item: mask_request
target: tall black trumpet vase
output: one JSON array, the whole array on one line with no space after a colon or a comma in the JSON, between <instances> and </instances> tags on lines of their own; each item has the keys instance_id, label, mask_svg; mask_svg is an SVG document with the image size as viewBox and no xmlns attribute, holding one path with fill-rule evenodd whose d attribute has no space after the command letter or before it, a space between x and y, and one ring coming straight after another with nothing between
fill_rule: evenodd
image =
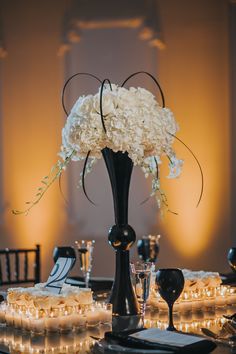
<instances>
[{"instance_id":1,"label":"tall black trumpet vase","mask_svg":"<svg viewBox=\"0 0 236 354\"><path fill-rule=\"evenodd\" d=\"M127 152L124 153L120 151L114 152L108 148L104 148L102 152L108 172L112 189L114 208L115 224L110 228L108 236L108 241L115 250L116 254L116 267L115 276L112 288L109 302L113 304L113 314L115 315L124 316L137 315L139 312L137 300L132 286L130 273L129 256L129 250L135 241L136 237L135 232L132 227L128 223L128 202L130 181L133 167L133 162L129 157Z\"/></svg>"}]
</instances>

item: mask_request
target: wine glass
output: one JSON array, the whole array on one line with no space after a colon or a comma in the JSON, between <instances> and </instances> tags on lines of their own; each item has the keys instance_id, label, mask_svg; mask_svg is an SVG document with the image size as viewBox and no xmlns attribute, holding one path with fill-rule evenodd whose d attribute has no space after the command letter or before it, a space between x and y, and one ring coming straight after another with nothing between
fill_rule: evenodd
<instances>
[{"instance_id":1,"label":"wine glass","mask_svg":"<svg viewBox=\"0 0 236 354\"><path fill-rule=\"evenodd\" d=\"M173 323L173 306L175 301L177 300L181 293L184 287L184 278L183 274L181 270L176 268L168 268L166 269L159 269L156 274L156 281L157 287L161 297L166 301L168 306L169 312L169 323L167 329L167 330L171 331L175 331L176 330Z\"/></svg>"},{"instance_id":2,"label":"wine glass","mask_svg":"<svg viewBox=\"0 0 236 354\"><path fill-rule=\"evenodd\" d=\"M159 240L161 236L159 235L150 235L146 236L143 236L141 240L138 240L137 245L138 252L139 258L145 262L156 262L158 254L159 254Z\"/></svg>"},{"instance_id":3,"label":"wine glass","mask_svg":"<svg viewBox=\"0 0 236 354\"><path fill-rule=\"evenodd\" d=\"M140 313L142 320L143 326L144 324L144 318L146 307L146 302L148 298L150 289L151 273L152 263L150 262L134 262L136 263L131 262L130 265L133 282L134 288L138 303L139 303Z\"/></svg>"},{"instance_id":4,"label":"wine glass","mask_svg":"<svg viewBox=\"0 0 236 354\"><path fill-rule=\"evenodd\" d=\"M227 257L229 265L230 265L231 269L235 272L236 272L236 247L233 247L229 249Z\"/></svg>"},{"instance_id":5,"label":"wine glass","mask_svg":"<svg viewBox=\"0 0 236 354\"><path fill-rule=\"evenodd\" d=\"M95 240L78 240L80 241L75 241L79 254L80 264L80 268L83 274L85 281L85 287L88 288L89 286L90 275L92 267L92 257L94 246Z\"/></svg>"}]
</instances>

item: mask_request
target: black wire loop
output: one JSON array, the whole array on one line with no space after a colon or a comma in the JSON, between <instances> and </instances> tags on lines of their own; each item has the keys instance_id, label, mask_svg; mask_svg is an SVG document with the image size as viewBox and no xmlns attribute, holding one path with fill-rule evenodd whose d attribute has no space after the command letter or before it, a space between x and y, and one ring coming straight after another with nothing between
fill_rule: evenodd
<instances>
[{"instance_id":1,"label":"black wire loop","mask_svg":"<svg viewBox=\"0 0 236 354\"><path fill-rule=\"evenodd\" d=\"M71 80L77 76L83 75L91 77L95 79L101 83L102 85L102 81L96 76L92 74L88 73L87 73L80 72L75 74L70 77L69 78L65 83L62 90L62 95L61 100L63 109L66 115L67 116L68 116L68 112L65 106L65 91L66 89L68 84L69 84Z\"/></svg>"},{"instance_id":2,"label":"black wire loop","mask_svg":"<svg viewBox=\"0 0 236 354\"><path fill-rule=\"evenodd\" d=\"M202 168L199 161L196 156L190 148L179 138L173 134L169 133L172 137L173 137L183 145L184 145L187 150L188 150L195 160L199 168L201 177L201 188L200 193L196 207L198 207L201 201L203 193L204 187L204 177L203 173Z\"/></svg>"},{"instance_id":3,"label":"black wire loop","mask_svg":"<svg viewBox=\"0 0 236 354\"><path fill-rule=\"evenodd\" d=\"M163 91L160 85L156 79L153 75L145 71L138 71L140 72L136 72L132 74L127 78L126 79L122 84L121 87L123 87L129 79L130 79L135 76L140 74L144 74L148 76L154 81L158 88L160 92L162 101L162 107L165 108L165 99Z\"/></svg>"},{"instance_id":4,"label":"black wire loop","mask_svg":"<svg viewBox=\"0 0 236 354\"><path fill-rule=\"evenodd\" d=\"M100 112L101 120L104 132L106 133L106 129L104 120L103 111L103 106L102 106L104 85L105 85L107 81L108 82L111 90L112 92L112 87L111 83L109 79L104 79L101 86L100 93Z\"/></svg>"}]
</instances>

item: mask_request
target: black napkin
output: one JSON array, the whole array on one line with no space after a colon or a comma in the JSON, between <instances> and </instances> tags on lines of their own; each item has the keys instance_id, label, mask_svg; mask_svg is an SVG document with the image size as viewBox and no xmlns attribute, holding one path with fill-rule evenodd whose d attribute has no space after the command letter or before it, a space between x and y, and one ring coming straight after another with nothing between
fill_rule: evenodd
<instances>
[{"instance_id":1,"label":"black napkin","mask_svg":"<svg viewBox=\"0 0 236 354\"><path fill-rule=\"evenodd\" d=\"M224 274L220 274L220 275L222 282L223 285L228 285L235 286L236 284L236 272Z\"/></svg>"},{"instance_id":2,"label":"black napkin","mask_svg":"<svg viewBox=\"0 0 236 354\"><path fill-rule=\"evenodd\" d=\"M141 329L131 330L119 332L105 332L105 339L108 341L114 341L119 344L127 347L143 349L159 349L169 351L167 352L180 353L203 354L210 352L216 348L216 344L212 341L201 337L184 334L176 332L167 331L163 331L156 328L152 328L148 329Z\"/></svg>"}]
</instances>

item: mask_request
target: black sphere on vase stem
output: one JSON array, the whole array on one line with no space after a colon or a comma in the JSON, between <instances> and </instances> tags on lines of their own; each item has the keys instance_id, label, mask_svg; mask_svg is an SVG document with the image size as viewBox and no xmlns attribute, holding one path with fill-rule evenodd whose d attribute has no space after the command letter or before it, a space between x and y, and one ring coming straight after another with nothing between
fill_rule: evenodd
<instances>
[{"instance_id":1,"label":"black sphere on vase stem","mask_svg":"<svg viewBox=\"0 0 236 354\"><path fill-rule=\"evenodd\" d=\"M231 268L235 273L236 271L236 247L231 247L228 252L227 257L228 262Z\"/></svg>"}]
</instances>

